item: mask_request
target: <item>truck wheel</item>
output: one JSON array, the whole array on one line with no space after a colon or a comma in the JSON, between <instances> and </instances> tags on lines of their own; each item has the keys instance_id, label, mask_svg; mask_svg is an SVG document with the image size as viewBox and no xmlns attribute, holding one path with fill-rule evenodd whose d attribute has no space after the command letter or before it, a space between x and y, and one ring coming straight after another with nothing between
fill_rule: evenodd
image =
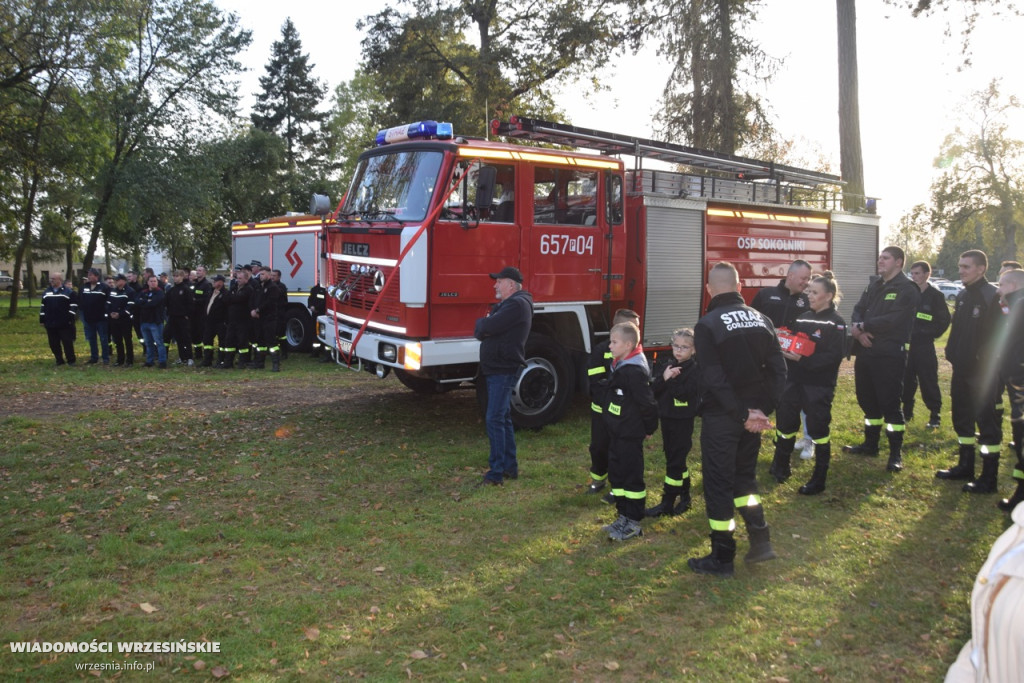
<instances>
[{"instance_id":1,"label":"truck wheel","mask_svg":"<svg viewBox=\"0 0 1024 683\"><path fill-rule=\"evenodd\" d=\"M417 394L437 394L446 393L455 386L452 384L444 384L429 378L420 377L412 374L407 371L398 369L394 369L394 373L402 384Z\"/></svg>"},{"instance_id":2,"label":"truck wheel","mask_svg":"<svg viewBox=\"0 0 1024 683\"><path fill-rule=\"evenodd\" d=\"M562 347L549 337L539 334L531 334L526 343L526 365L517 378L513 388L511 403L511 414L513 423L517 428L534 429L557 422L563 415L572 392L571 365L568 355ZM482 412L486 414L487 402L486 379L480 376L477 381L477 399Z\"/></svg>"},{"instance_id":3,"label":"truck wheel","mask_svg":"<svg viewBox=\"0 0 1024 683\"><path fill-rule=\"evenodd\" d=\"M312 349L313 329L313 323L307 309L293 306L288 308L285 313L285 340L289 347L289 351L306 352Z\"/></svg>"}]
</instances>

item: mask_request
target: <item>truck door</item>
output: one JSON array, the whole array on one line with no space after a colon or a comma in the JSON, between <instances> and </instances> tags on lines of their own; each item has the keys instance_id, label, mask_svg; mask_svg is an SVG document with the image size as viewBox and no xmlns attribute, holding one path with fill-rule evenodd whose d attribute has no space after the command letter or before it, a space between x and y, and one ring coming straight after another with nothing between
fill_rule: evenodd
<instances>
[{"instance_id":1,"label":"truck door","mask_svg":"<svg viewBox=\"0 0 1024 683\"><path fill-rule=\"evenodd\" d=\"M531 291L537 301L601 301L607 284L602 276L607 265L607 253L601 244L606 230L603 213L599 208L599 172L594 169L535 166L533 170L532 193L532 227L529 275ZM606 262L600 262L603 254Z\"/></svg>"},{"instance_id":2,"label":"truck door","mask_svg":"<svg viewBox=\"0 0 1024 683\"><path fill-rule=\"evenodd\" d=\"M494 302L494 294L486 274L499 271L504 265L520 266L521 233L518 218L521 208L517 206L516 167L511 161L485 164L497 170L493 199L489 206L477 206L477 174L482 164L480 159L461 158L456 161L456 173L465 175L464 181L449 195L434 227L431 245L431 277L428 296L431 303L431 335L436 336L455 336L472 334L472 323L486 311L486 306Z\"/></svg>"}]
</instances>

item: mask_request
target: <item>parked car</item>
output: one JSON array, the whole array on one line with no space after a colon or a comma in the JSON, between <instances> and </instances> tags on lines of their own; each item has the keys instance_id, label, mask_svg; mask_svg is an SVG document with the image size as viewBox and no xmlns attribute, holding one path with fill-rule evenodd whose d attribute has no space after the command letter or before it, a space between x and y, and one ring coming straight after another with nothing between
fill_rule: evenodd
<instances>
[{"instance_id":1,"label":"parked car","mask_svg":"<svg viewBox=\"0 0 1024 683\"><path fill-rule=\"evenodd\" d=\"M0 291L10 291L13 287L14 281L12 277L7 275L0 275Z\"/></svg>"},{"instance_id":2,"label":"parked car","mask_svg":"<svg viewBox=\"0 0 1024 683\"><path fill-rule=\"evenodd\" d=\"M963 288L960 286L948 281L933 282L933 285L941 291L947 301L953 301Z\"/></svg>"}]
</instances>

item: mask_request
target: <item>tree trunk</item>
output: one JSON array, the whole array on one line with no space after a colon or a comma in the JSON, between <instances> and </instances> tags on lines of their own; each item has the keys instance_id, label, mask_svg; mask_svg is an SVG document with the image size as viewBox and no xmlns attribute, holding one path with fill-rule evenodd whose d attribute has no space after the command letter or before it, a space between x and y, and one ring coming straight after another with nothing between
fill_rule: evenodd
<instances>
[{"instance_id":1,"label":"tree trunk","mask_svg":"<svg viewBox=\"0 0 1024 683\"><path fill-rule=\"evenodd\" d=\"M840 156L840 173L846 183L843 193L843 209L853 211L863 210L865 205L865 190L859 119L859 108L855 0L837 0L838 63Z\"/></svg>"}]
</instances>

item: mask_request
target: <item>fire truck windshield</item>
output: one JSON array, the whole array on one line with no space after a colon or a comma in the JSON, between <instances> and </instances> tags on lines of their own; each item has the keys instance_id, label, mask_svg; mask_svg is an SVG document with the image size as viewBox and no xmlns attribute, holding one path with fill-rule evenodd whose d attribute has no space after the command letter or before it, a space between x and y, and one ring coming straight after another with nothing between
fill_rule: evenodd
<instances>
[{"instance_id":1,"label":"fire truck windshield","mask_svg":"<svg viewBox=\"0 0 1024 683\"><path fill-rule=\"evenodd\" d=\"M347 216L357 216L362 220L371 221L378 220L419 221L425 218L436 186L443 157L441 152L417 150L413 151L398 151L368 156L360 161L342 213Z\"/></svg>"}]
</instances>

